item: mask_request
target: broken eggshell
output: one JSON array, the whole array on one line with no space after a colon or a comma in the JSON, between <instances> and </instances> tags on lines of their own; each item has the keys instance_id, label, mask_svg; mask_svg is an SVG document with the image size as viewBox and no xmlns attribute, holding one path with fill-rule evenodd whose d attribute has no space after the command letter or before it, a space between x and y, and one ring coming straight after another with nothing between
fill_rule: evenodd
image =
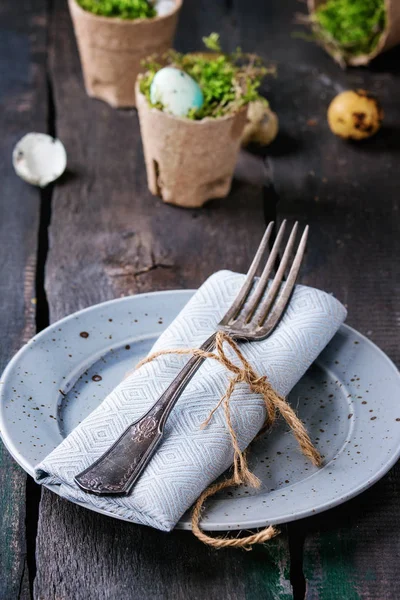
<instances>
[{"instance_id":1,"label":"broken eggshell","mask_svg":"<svg viewBox=\"0 0 400 600\"><path fill-rule=\"evenodd\" d=\"M164 111L179 117L185 117L191 109L199 109L203 104L204 100L202 90L195 80L185 72L179 69L172 67L166 67L159 70L155 75L151 84L150 91L150 97L152 104L156 104L161 103Z\"/></svg>"},{"instance_id":2,"label":"broken eggshell","mask_svg":"<svg viewBox=\"0 0 400 600\"><path fill-rule=\"evenodd\" d=\"M65 170L67 162L67 158L65 148L61 141L46 134L38 133L27 133L16 145L13 152L13 166L18 176L28 183L42 187L44 187L55 180L60 177Z\"/></svg>"}]
</instances>

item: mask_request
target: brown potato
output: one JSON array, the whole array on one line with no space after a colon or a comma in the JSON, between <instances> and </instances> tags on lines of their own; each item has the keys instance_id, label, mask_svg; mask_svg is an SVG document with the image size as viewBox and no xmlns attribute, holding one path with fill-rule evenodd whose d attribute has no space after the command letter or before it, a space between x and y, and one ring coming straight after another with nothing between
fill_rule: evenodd
<instances>
[{"instance_id":1,"label":"brown potato","mask_svg":"<svg viewBox=\"0 0 400 600\"><path fill-rule=\"evenodd\" d=\"M334 134L345 139L358 140L364 139L373 135L380 129L384 114L379 102L373 95L364 90L358 89L345 91L337 95L332 101L328 109L327 115L329 127Z\"/></svg>"}]
</instances>

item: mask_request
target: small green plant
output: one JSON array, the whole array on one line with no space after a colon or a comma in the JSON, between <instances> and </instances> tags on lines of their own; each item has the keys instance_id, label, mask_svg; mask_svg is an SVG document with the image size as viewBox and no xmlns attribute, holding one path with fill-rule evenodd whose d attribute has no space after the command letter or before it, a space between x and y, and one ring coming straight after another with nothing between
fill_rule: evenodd
<instances>
[{"instance_id":1,"label":"small green plant","mask_svg":"<svg viewBox=\"0 0 400 600\"><path fill-rule=\"evenodd\" d=\"M163 56L163 64L151 58L143 63L146 71L140 82L140 90L146 97L150 105L161 110L163 106L159 103L155 105L150 100L150 87L156 72L166 64L181 69L191 76L199 85L203 92L204 102L202 108L191 110L187 117L194 120L200 120L206 117L217 118L229 114L233 114L252 101L261 99L267 104L266 100L259 94L259 87L264 76L275 71L265 67L259 57L253 54L244 54L239 48L231 55L222 53L218 34L214 33L202 40L209 52L182 54L172 50Z\"/></svg>"},{"instance_id":2,"label":"small green plant","mask_svg":"<svg viewBox=\"0 0 400 600\"><path fill-rule=\"evenodd\" d=\"M326 46L341 55L345 59L362 54L369 54L376 46L385 27L386 21L386 13L384 0L328 0L324 4L320 5L311 17L310 22L315 36Z\"/></svg>"},{"instance_id":3,"label":"small green plant","mask_svg":"<svg viewBox=\"0 0 400 600\"><path fill-rule=\"evenodd\" d=\"M156 11L150 2L146 0L77 0L78 4L85 10L99 16L112 17L117 17L123 19L128 19L151 18L156 16Z\"/></svg>"}]
</instances>

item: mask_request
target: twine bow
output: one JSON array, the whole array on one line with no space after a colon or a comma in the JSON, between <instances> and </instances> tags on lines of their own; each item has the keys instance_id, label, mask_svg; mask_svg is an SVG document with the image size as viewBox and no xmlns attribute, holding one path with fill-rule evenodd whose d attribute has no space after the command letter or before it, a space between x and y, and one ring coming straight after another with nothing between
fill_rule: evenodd
<instances>
[{"instance_id":1,"label":"twine bow","mask_svg":"<svg viewBox=\"0 0 400 600\"><path fill-rule=\"evenodd\" d=\"M218 408L223 405L226 422L234 451L233 476L225 480L211 485L203 492L195 503L192 515L192 528L194 535L203 542L215 548L230 547L239 547L250 551L252 545L266 542L279 533L274 527L269 526L252 535L240 538L214 537L208 535L201 530L199 524L204 503L210 497L225 488L246 484L254 488L259 488L261 483L259 479L249 469L245 451L241 451L231 420L230 402L232 394L237 384L246 383L251 391L262 396L264 400L267 414L266 419L260 433L272 426L278 413L285 419L297 441L303 454L316 466L320 466L322 461L320 454L313 445L302 422L284 398L273 389L267 377L258 375L247 360L234 340L224 332L218 332L216 338L216 345L215 352L207 352L197 348L162 350L154 353L140 362L136 369L160 356L169 354L192 355L214 360L223 365L231 374L226 391L200 427L206 428ZM240 366L233 364L223 349L226 342L242 364Z\"/></svg>"}]
</instances>

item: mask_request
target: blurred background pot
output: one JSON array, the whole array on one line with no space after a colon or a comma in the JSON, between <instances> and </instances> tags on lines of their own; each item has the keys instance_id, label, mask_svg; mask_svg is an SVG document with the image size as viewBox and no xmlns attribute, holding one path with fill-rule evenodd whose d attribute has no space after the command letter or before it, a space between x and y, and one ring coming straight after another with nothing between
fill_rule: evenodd
<instances>
[{"instance_id":1,"label":"blurred background pot","mask_svg":"<svg viewBox=\"0 0 400 600\"><path fill-rule=\"evenodd\" d=\"M205 118L198 121L177 117L150 106L146 98L140 91L138 82L136 88L137 105L149 188L152 193L161 197L165 202L191 208L200 207L210 199L224 197L229 193L242 135L246 123L247 107L234 114L216 118Z\"/></svg>"},{"instance_id":2,"label":"blurred background pot","mask_svg":"<svg viewBox=\"0 0 400 600\"><path fill-rule=\"evenodd\" d=\"M154 53L161 54L171 48L177 24L178 14L182 4L182 0L175 0L175 8L167 14L151 18L130 20L111 17L98 16L81 8L75 0L68 0L80 56L86 90L89 96L103 100L114 107L132 107L136 105L134 87L137 76L142 70L141 61Z\"/></svg>"},{"instance_id":3,"label":"blurred background pot","mask_svg":"<svg viewBox=\"0 0 400 600\"><path fill-rule=\"evenodd\" d=\"M384 0L386 12L386 24L376 46L370 53L351 56L344 56L336 49L322 41L318 41L325 49L341 66L345 65L354 66L365 66L375 57L385 51L399 44L400 44L400 0ZM326 0L307 0L309 13L311 14L320 6L324 4Z\"/></svg>"}]
</instances>

